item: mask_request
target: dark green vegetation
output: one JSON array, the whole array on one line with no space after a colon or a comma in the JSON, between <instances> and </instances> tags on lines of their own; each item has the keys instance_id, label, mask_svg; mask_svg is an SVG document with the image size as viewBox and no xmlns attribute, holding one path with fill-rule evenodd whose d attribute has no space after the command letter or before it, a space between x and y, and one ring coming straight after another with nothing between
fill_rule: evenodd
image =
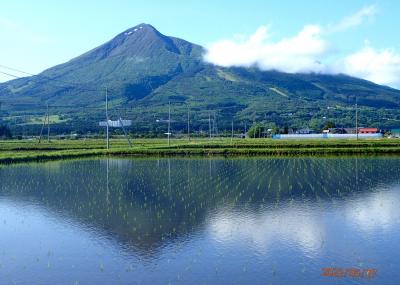
<instances>
[{"instance_id":1,"label":"dark green vegetation","mask_svg":"<svg viewBox=\"0 0 400 285\"><path fill-rule=\"evenodd\" d=\"M104 120L104 87L109 87L111 118L115 119L121 116L134 121L131 133L144 133L156 136L165 132L166 124L156 123L156 119L167 119L168 101L172 103L172 128L175 133L185 129L188 106L191 114L192 130L207 132L209 113L217 130L229 130L233 119L235 131L240 132L257 121L267 128L283 127L321 129L329 119L338 127L354 126L356 96L360 109L360 126L389 128L400 124L400 91L363 80L343 75L289 74L273 71L261 71L256 68L222 68L203 62L202 57L204 51L202 47L177 38L164 36L150 25L141 24L118 35L110 41L68 62L49 69L38 75L15 80L0 84L0 100L2 104L0 118L10 123L16 134L38 134L44 117L46 101L50 106L52 131L58 133L81 132L99 132L98 121Z\"/></svg>"},{"instance_id":2,"label":"dark green vegetation","mask_svg":"<svg viewBox=\"0 0 400 285\"><path fill-rule=\"evenodd\" d=\"M45 142L39 144L35 141L0 141L0 163L47 160L109 155L114 156L158 156L215 155L236 156L244 155L248 156L267 155L318 155L341 154L400 154L400 140L364 140L360 141L350 140L327 140L291 141L264 139L243 140L239 139L220 139L216 140L198 139L189 142L185 139L173 140L171 146L166 145L166 140L154 139L146 139L134 140L134 146L130 148L125 140L118 139L111 142L112 149L106 151L104 140L78 140L72 141L68 140Z\"/></svg>"},{"instance_id":3,"label":"dark green vegetation","mask_svg":"<svg viewBox=\"0 0 400 285\"><path fill-rule=\"evenodd\" d=\"M11 138L12 136L11 129L10 131L9 127L4 125L0 125L0 138Z\"/></svg>"}]
</instances>

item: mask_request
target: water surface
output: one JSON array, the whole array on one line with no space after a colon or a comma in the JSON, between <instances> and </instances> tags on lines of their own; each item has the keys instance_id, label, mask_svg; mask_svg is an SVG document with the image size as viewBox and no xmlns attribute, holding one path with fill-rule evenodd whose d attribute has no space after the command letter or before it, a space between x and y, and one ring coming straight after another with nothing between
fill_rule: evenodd
<instances>
[{"instance_id":1,"label":"water surface","mask_svg":"<svg viewBox=\"0 0 400 285\"><path fill-rule=\"evenodd\" d=\"M192 159L95 159L6 166L0 166L0 284L322 284L400 284L400 158L387 157L353 158L206 158ZM324 277L321 270L326 267L344 268L377 269L375 278Z\"/></svg>"}]
</instances>

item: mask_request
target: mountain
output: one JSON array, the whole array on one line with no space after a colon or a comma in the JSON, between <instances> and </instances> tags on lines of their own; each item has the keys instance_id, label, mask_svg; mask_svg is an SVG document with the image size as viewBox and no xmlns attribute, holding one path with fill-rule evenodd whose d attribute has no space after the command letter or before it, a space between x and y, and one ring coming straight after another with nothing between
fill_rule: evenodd
<instances>
[{"instance_id":1,"label":"mountain","mask_svg":"<svg viewBox=\"0 0 400 285\"><path fill-rule=\"evenodd\" d=\"M171 103L174 132L185 129L187 112L189 107L193 129L202 130L208 129L208 120L211 115L214 127L221 130L230 128L232 119L237 129L258 122L269 127L305 127L320 128L329 120L341 126L354 126L354 107L356 100L360 108L360 119L361 125L384 127L398 126L400 122L400 91L363 80L343 75L299 74L290 74L274 71L262 71L256 68L225 68L206 63L202 60L204 48L181 39L163 35L149 24L140 24L119 34L108 42L65 63L51 68L37 75L14 80L0 84L0 101L2 105L1 117L17 132L28 131L37 132L42 122L46 103L49 104L53 129L59 132L80 131L98 131L98 121L104 118L104 100L106 86L110 100L110 113L112 118L123 117L134 121L133 131L160 133L165 124L157 123L157 119L166 119L169 101Z\"/></svg>"}]
</instances>

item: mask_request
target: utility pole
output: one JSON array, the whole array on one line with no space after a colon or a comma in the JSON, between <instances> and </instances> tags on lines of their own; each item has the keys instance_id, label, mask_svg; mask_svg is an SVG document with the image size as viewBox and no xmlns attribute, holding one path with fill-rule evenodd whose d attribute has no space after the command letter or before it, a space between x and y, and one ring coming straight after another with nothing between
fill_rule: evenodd
<instances>
[{"instance_id":1,"label":"utility pole","mask_svg":"<svg viewBox=\"0 0 400 285\"><path fill-rule=\"evenodd\" d=\"M47 106L47 110L45 115L44 118L40 133L38 143L40 144L41 142L43 131L46 124L46 121L48 121L48 103ZM48 128L48 134L49 132L49 126Z\"/></svg>"},{"instance_id":2,"label":"utility pole","mask_svg":"<svg viewBox=\"0 0 400 285\"><path fill-rule=\"evenodd\" d=\"M2 115L1 117L2 113L1 115L1 109L2 103L0 100L0 123L2 123Z\"/></svg>"},{"instance_id":3,"label":"utility pole","mask_svg":"<svg viewBox=\"0 0 400 285\"><path fill-rule=\"evenodd\" d=\"M171 118L170 114L171 115L170 103L169 101L169 106L168 121L168 134L167 132L168 138L168 146L170 146L170 124Z\"/></svg>"},{"instance_id":4,"label":"utility pole","mask_svg":"<svg viewBox=\"0 0 400 285\"><path fill-rule=\"evenodd\" d=\"M218 137L217 125L216 116L216 112L214 112L213 127L213 132L216 137Z\"/></svg>"},{"instance_id":5,"label":"utility pole","mask_svg":"<svg viewBox=\"0 0 400 285\"><path fill-rule=\"evenodd\" d=\"M212 134L214 138L216 136L215 125L215 113L214 113L212 121Z\"/></svg>"},{"instance_id":6,"label":"utility pole","mask_svg":"<svg viewBox=\"0 0 400 285\"><path fill-rule=\"evenodd\" d=\"M187 129L188 137L188 141L190 141L190 110L188 105L187 114Z\"/></svg>"},{"instance_id":7,"label":"utility pole","mask_svg":"<svg viewBox=\"0 0 400 285\"><path fill-rule=\"evenodd\" d=\"M355 121L356 129L356 139L357 141L359 137L358 136L358 106L357 97L356 95L356 100L355 107L356 111L355 109L356 113L356 123Z\"/></svg>"},{"instance_id":8,"label":"utility pole","mask_svg":"<svg viewBox=\"0 0 400 285\"><path fill-rule=\"evenodd\" d=\"M234 128L233 120L232 119L231 126L231 144L233 142Z\"/></svg>"},{"instance_id":9,"label":"utility pole","mask_svg":"<svg viewBox=\"0 0 400 285\"><path fill-rule=\"evenodd\" d=\"M109 148L109 124L108 107L108 91L106 86L105 91L105 97L106 101L105 103L106 119L106 143L107 151Z\"/></svg>"},{"instance_id":10,"label":"utility pole","mask_svg":"<svg viewBox=\"0 0 400 285\"><path fill-rule=\"evenodd\" d=\"M123 130L125 138L127 139L129 146L130 147L132 147L132 144L128 134L125 129L123 123L121 116L119 119L119 122Z\"/></svg>"},{"instance_id":11,"label":"utility pole","mask_svg":"<svg viewBox=\"0 0 400 285\"><path fill-rule=\"evenodd\" d=\"M49 115L49 105L47 101L47 140L49 144L50 140L50 130Z\"/></svg>"},{"instance_id":12,"label":"utility pole","mask_svg":"<svg viewBox=\"0 0 400 285\"><path fill-rule=\"evenodd\" d=\"M209 111L209 121L208 119L209 123L209 139L211 139L211 114Z\"/></svg>"},{"instance_id":13,"label":"utility pole","mask_svg":"<svg viewBox=\"0 0 400 285\"><path fill-rule=\"evenodd\" d=\"M247 124L245 121L244 132L245 137L246 139L247 128Z\"/></svg>"}]
</instances>

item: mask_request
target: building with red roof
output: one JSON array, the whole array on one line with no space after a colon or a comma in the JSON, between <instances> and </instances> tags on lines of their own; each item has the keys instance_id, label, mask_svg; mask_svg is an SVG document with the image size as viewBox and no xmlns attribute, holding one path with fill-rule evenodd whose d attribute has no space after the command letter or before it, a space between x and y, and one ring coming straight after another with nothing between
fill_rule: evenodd
<instances>
[{"instance_id":1,"label":"building with red roof","mask_svg":"<svg viewBox=\"0 0 400 285\"><path fill-rule=\"evenodd\" d=\"M379 133L379 129L377 128L359 128L358 131L359 134L370 134Z\"/></svg>"}]
</instances>

